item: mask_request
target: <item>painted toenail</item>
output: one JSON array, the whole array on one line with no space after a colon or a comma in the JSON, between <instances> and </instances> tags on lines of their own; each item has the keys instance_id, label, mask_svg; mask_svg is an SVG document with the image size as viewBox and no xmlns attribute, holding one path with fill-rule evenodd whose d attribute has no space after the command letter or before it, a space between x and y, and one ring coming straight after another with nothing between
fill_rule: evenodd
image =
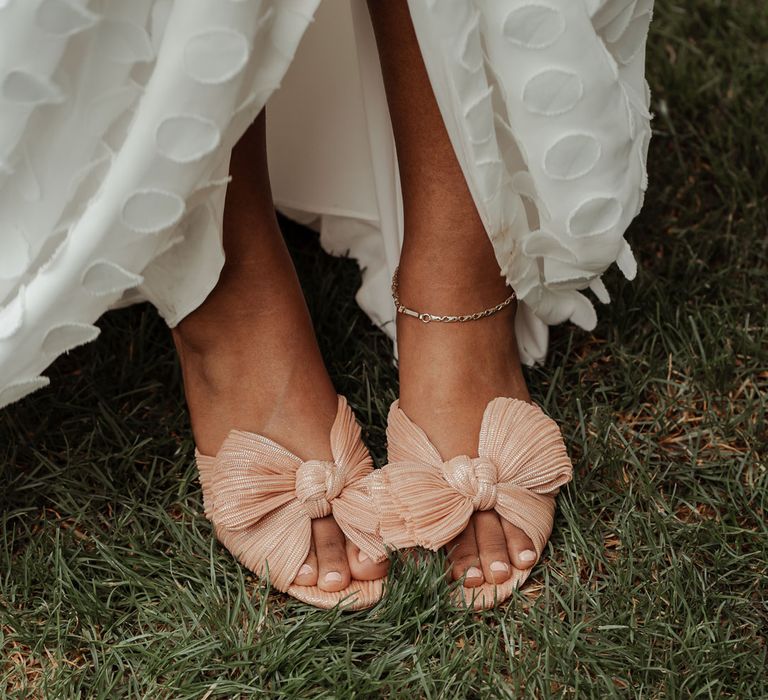
<instances>
[{"instance_id":1,"label":"painted toenail","mask_svg":"<svg viewBox=\"0 0 768 700\"><path fill-rule=\"evenodd\" d=\"M490 564L489 568L493 572L497 572L506 573L510 570L508 566L505 562L499 561L495 561Z\"/></svg>"},{"instance_id":2,"label":"painted toenail","mask_svg":"<svg viewBox=\"0 0 768 700\"><path fill-rule=\"evenodd\" d=\"M470 579L482 578L482 573L480 569L476 567L471 567L466 570L465 578Z\"/></svg>"},{"instance_id":3,"label":"painted toenail","mask_svg":"<svg viewBox=\"0 0 768 700\"><path fill-rule=\"evenodd\" d=\"M361 550L358 553L358 561L361 563L366 563L370 561L370 557Z\"/></svg>"},{"instance_id":4,"label":"painted toenail","mask_svg":"<svg viewBox=\"0 0 768 700\"><path fill-rule=\"evenodd\" d=\"M339 572L335 571L331 571L325 574L324 581L327 583L338 583L342 581L342 576Z\"/></svg>"},{"instance_id":5,"label":"painted toenail","mask_svg":"<svg viewBox=\"0 0 768 700\"><path fill-rule=\"evenodd\" d=\"M311 566L310 565L305 563L301 567L298 572L297 576L304 576L312 574L313 570Z\"/></svg>"},{"instance_id":6,"label":"painted toenail","mask_svg":"<svg viewBox=\"0 0 768 700\"><path fill-rule=\"evenodd\" d=\"M526 562L534 561L537 557L536 553L532 550L525 550L519 553L519 558L521 561Z\"/></svg>"}]
</instances>

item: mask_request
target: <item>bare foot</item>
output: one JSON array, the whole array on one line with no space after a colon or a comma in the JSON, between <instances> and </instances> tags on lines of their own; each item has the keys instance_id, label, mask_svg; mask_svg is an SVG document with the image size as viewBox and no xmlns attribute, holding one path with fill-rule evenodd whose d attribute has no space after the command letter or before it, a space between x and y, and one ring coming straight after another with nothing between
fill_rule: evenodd
<instances>
[{"instance_id":1,"label":"bare foot","mask_svg":"<svg viewBox=\"0 0 768 700\"><path fill-rule=\"evenodd\" d=\"M476 456L482 417L488 402L499 395L531 402L519 360L514 328L515 302L511 306L491 317L466 323L424 323L412 317L399 315L397 324L400 378L400 408L425 432L445 460L458 455ZM502 519L493 511L474 512L466 530L446 547L452 580L464 579L465 587L475 587L485 583L502 583L512 575L512 567L529 570L537 559L533 543L523 531ZM435 274L424 266L403 263L400 273L401 299L407 306L437 314L456 314L467 313L494 306L511 292L495 274L473 277L466 268L462 276Z\"/></svg>"},{"instance_id":2,"label":"bare foot","mask_svg":"<svg viewBox=\"0 0 768 700\"><path fill-rule=\"evenodd\" d=\"M400 267L401 300L409 307L436 314L465 314L496 305L509 294L499 271L491 243L470 192L437 104L405 0L385 2L368 2L379 52L396 145L403 203L404 235ZM501 395L530 401L521 370L513 328L514 308L509 308L495 316L470 323L423 323L415 318L399 316L397 326L400 367L400 407L427 435L445 458L476 454L482 416L488 401ZM466 531L448 546L454 579L464 576L466 586L478 586L485 581L502 582L511 576L510 564L523 569L532 567L536 557L531 541L524 533L490 512L475 513Z\"/></svg>"},{"instance_id":3,"label":"bare foot","mask_svg":"<svg viewBox=\"0 0 768 700\"><path fill-rule=\"evenodd\" d=\"M234 150L232 164L233 180L228 190L224 221L227 260L217 285L203 304L173 329L173 337L180 358L194 438L199 452L213 457L231 429L241 429L267 436L303 459L331 459L330 432L337 411L337 396L322 359L302 292L274 214L266 170L263 117L261 116ZM388 562L375 563L348 542L332 516L312 520L312 548L294 583L333 592L347 588L351 579L370 580L381 578L386 572Z\"/></svg>"},{"instance_id":4,"label":"bare foot","mask_svg":"<svg viewBox=\"0 0 768 700\"><path fill-rule=\"evenodd\" d=\"M184 320L173 332L182 366L185 389L196 445L203 454L214 456L231 429L238 428L267 436L304 459L331 459L330 432L336 413L337 403L336 393L322 361L304 302L291 268L287 267L279 274L273 266L267 276L274 277L274 288L264 288L263 270L245 266L236 270L229 269L217 287L203 305ZM299 585L314 585L331 592L346 589L352 577L358 580L378 579L386 573L386 563L376 564L348 542L332 516L312 521L312 550L294 582Z\"/></svg>"}]
</instances>

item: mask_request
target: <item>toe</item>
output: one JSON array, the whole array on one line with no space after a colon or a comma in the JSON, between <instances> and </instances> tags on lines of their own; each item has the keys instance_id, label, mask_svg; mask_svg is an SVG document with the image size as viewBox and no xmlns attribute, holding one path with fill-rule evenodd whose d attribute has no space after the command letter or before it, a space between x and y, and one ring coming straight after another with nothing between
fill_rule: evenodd
<instances>
[{"instance_id":1,"label":"toe","mask_svg":"<svg viewBox=\"0 0 768 700\"><path fill-rule=\"evenodd\" d=\"M538 558L534 545L530 538L520 529L505 520L501 520L502 527L506 538L507 549L512 563L517 569L530 569L535 563Z\"/></svg>"},{"instance_id":2,"label":"toe","mask_svg":"<svg viewBox=\"0 0 768 700\"><path fill-rule=\"evenodd\" d=\"M380 562L376 562L363 552L353 543L347 541L346 546L347 558L352 578L357 580L364 581L379 579L385 576L388 569L389 561L386 559Z\"/></svg>"},{"instance_id":3,"label":"toe","mask_svg":"<svg viewBox=\"0 0 768 700\"><path fill-rule=\"evenodd\" d=\"M483 511L475 513L474 517L475 533L483 575L487 582L502 583L510 577L511 570L506 538L499 515L492 511Z\"/></svg>"},{"instance_id":4,"label":"toe","mask_svg":"<svg viewBox=\"0 0 768 700\"><path fill-rule=\"evenodd\" d=\"M305 561L300 568L294 581L294 584L302 586L316 586L318 578L318 563L314 543L314 538L312 538L308 555Z\"/></svg>"},{"instance_id":5,"label":"toe","mask_svg":"<svg viewBox=\"0 0 768 700\"><path fill-rule=\"evenodd\" d=\"M343 533L331 515L327 517L312 520L312 531L318 562L318 573L317 584L320 589L329 592L339 591L347 587L350 582L350 572L347 558L345 540Z\"/></svg>"},{"instance_id":6,"label":"toe","mask_svg":"<svg viewBox=\"0 0 768 700\"><path fill-rule=\"evenodd\" d=\"M451 576L454 581L464 578L464 587L477 587L485 581L481 570L473 522L470 520L465 530L447 545L448 558L451 566Z\"/></svg>"}]
</instances>

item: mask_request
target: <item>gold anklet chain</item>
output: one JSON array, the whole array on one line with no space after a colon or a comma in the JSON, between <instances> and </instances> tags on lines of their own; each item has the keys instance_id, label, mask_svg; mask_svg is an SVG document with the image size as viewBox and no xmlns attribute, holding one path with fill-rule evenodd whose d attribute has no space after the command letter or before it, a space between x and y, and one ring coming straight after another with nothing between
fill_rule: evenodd
<instances>
[{"instance_id":1,"label":"gold anklet chain","mask_svg":"<svg viewBox=\"0 0 768 700\"><path fill-rule=\"evenodd\" d=\"M516 297L514 290L504 301L494 306L475 313L462 315L437 315L429 313L416 311L407 307L401 303L399 296L399 266L395 271L392 280L391 292L397 312L406 315L414 317L425 323L433 322L458 323L477 320L496 314L511 304Z\"/></svg>"}]
</instances>

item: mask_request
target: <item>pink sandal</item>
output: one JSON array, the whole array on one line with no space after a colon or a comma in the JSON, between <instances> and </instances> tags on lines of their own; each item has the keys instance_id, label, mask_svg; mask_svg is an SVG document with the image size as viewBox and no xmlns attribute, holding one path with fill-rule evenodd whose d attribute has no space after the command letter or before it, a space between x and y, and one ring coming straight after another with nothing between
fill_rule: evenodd
<instances>
[{"instance_id":1,"label":"pink sandal","mask_svg":"<svg viewBox=\"0 0 768 700\"><path fill-rule=\"evenodd\" d=\"M389 463L376 474L373 492L380 517L380 531L386 544L396 548L419 546L435 551L444 546L463 531L474 511L494 509L500 516L525 532L532 541L539 558L551 533L557 492L572 478L572 467L558 425L537 406L511 398L495 398L485 409L479 438L478 457L460 456L444 461L423 430L414 424L394 401L389 412L387 430ZM479 609L492 607L510 596L528 577L530 571L513 568L512 577L501 584L486 583L474 588L456 587L455 602Z\"/></svg>"},{"instance_id":2,"label":"pink sandal","mask_svg":"<svg viewBox=\"0 0 768 700\"><path fill-rule=\"evenodd\" d=\"M350 610L368 608L382 597L384 579L365 581L353 580L348 587L338 592L325 592L314 586L299 586L292 583L309 552L311 540L311 520L332 514L345 536L374 561L383 561L387 553L378 532L378 522L369 490L373 462L360 436L360 428L344 397L339 396L337 413L330 436L333 461L311 460L305 461L266 437L239 430L232 430L214 458L196 453L206 516L213 524L217 537L243 565L258 575L269 579L273 587L302 601L320 608L331 608L338 604Z\"/></svg>"}]
</instances>

